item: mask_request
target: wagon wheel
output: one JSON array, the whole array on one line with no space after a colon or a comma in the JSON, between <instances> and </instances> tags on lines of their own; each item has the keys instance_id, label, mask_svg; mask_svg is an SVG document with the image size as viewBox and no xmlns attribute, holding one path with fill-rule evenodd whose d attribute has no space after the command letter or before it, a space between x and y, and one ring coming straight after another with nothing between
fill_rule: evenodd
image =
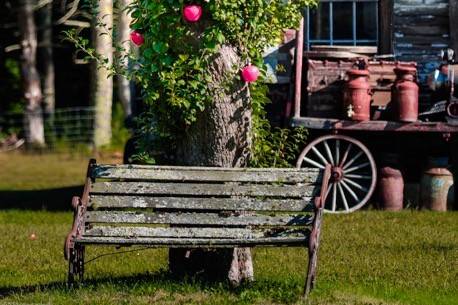
<instances>
[{"instance_id":1,"label":"wagon wheel","mask_svg":"<svg viewBox=\"0 0 458 305\"><path fill-rule=\"evenodd\" d=\"M68 284L72 286L75 284L82 283L84 274L84 257L85 247L81 245L75 245L75 246L70 252L69 264L68 275Z\"/></svg>"},{"instance_id":2,"label":"wagon wheel","mask_svg":"<svg viewBox=\"0 0 458 305\"><path fill-rule=\"evenodd\" d=\"M296 165L298 168L303 167L310 167L324 169L328 163L332 168L332 175L326 195L325 204L325 211L333 213L348 213L359 209L369 200L375 188L377 171L374 159L368 149L359 141L347 136L337 135L330 135L321 137L312 142L304 149L300 155Z\"/></svg>"}]
</instances>

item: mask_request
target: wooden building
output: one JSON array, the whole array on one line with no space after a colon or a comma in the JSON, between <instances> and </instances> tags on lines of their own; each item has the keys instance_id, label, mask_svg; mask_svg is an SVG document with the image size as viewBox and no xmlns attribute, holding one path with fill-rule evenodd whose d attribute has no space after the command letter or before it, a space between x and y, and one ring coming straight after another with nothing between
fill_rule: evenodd
<instances>
[{"instance_id":1,"label":"wooden building","mask_svg":"<svg viewBox=\"0 0 458 305\"><path fill-rule=\"evenodd\" d=\"M426 80L426 76L438 65L440 51L446 48L458 49L458 0L320 0L318 7L307 9L305 15L305 50L313 49L313 45L354 46L376 46L378 54L393 54L396 61L417 61L419 68L419 78L422 82Z\"/></svg>"}]
</instances>

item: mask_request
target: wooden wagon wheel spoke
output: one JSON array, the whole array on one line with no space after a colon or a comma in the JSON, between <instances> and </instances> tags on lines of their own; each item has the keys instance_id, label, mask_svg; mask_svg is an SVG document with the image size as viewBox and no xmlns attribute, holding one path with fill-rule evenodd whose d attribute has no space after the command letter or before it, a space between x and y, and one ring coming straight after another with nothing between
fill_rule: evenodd
<instances>
[{"instance_id":1,"label":"wooden wagon wheel spoke","mask_svg":"<svg viewBox=\"0 0 458 305\"><path fill-rule=\"evenodd\" d=\"M346 178L357 179L368 180L372 179L372 177L368 175L360 175L350 174L346 174L345 176Z\"/></svg>"},{"instance_id":2,"label":"wooden wagon wheel spoke","mask_svg":"<svg viewBox=\"0 0 458 305\"><path fill-rule=\"evenodd\" d=\"M316 147L312 147L313 152L316 154L325 165L329 163L328 159L327 161L326 159L318 150Z\"/></svg>"},{"instance_id":3,"label":"wooden wagon wheel spoke","mask_svg":"<svg viewBox=\"0 0 458 305\"><path fill-rule=\"evenodd\" d=\"M353 145L351 144L353 143L349 143L341 161L339 165L341 167L342 167L344 163L345 165L346 160L348 157L350 151Z\"/></svg>"},{"instance_id":4,"label":"wooden wagon wheel spoke","mask_svg":"<svg viewBox=\"0 0 458 305\"><path fill-rule=\"evenodd\" d=\"M335 183L330 183L328 187L327 191L325 195L324 201L326 202L326 200L328 197L330 193L332 188L333 188L334 184Z\"/></svg>"},{"instance_id":5,"label":"wooden wagon wheel spoke","mask_svg":"<svg viewBox=\"0 0 458 305\"><path fill-rule=\"evenodd\" d=\"M325 166L320 164L313 160L309 158L305 157L304 156L304 161L305 161L310 164L316 167L321 169L325 169Z\"/></svg>"},{"instance_id":6,"label":"wooden wagon wheel spoke","mask_svg":"<svg viewBox=\"0 0 458 305\"><path fill-rule=\"evenodd\" d=\"M350 161L343 166L344 171L346 169L354 163L359 157L363 155L364 152L362 151L360 152L355 156L351 159L350 160Z\"/></svg>"},{"instance_id":7,"label":"wooden wagon wheel spoke","mask_svg":"<svg viewBox=\"0 0 458 305\"><path fill-rule=\"evenodd\" d=\"M366 192L369 190L365 187L364 187L361 185L349 179L345 178L344 177L343 181L348 183L349 184L350 184L359 189L365 192Z\"/></svg>"},{"instance_id":8,"label":"wooden wagon wheel spoke","mask_svg":"<svg viewBox=\"0 0 458 305\"><path fill-rule=\"evenodd\" d=\"M339 135L328 135L316 139L306 146L300 155L297 163L297 167L312 167L322 169L327 165L331 165L331 178L324 202L324 208L326 212L335 213L346 213L355 211L362 207L370 199L376 184L376 177L377 173L374 159L369 151L362 143L351 137Z\"/></svg>"},{"instance_id":9,"label":"wooden wagon wheel spoke","mask_svg":"<svg viewBox=\"0 0 458 305\"><path fill-rule=\"evenodd\" d=\"M331 164L331 165L335 165L334 162L332 155L331 150L327 142L328 141L324 141L324 144L327 155Z\"/></svg>"},{"instance_id":10,"label":"wooden wagon wheel spoke","mask_svg":"<svg viewBox=\"0 0 458 305\"><path fill-rule=\"evenodd\" d=\"M340 140L336 140L335 151L335 164L338 165L340 164Z\"/></svg>"},{"instance_id":11,"label":"wooden wagon wheel spoke","mask_svg":"<svg viewBox=\"0 0 458 305\"><path fill-rule=\"evenodd\" d=\"M337 193L336 187L337 189L337 183L333 183L332 190L333 188L332 203L332 211L335 212L336 210Z\"/></svg>"},{"instance_id":12,"label":"wooden wagon wheel spoke","mask_svg":"<svg viewBox=\"0 0 458 305\"><path fill-rule=\"evenodd\" d=\"M344 169L344 172L345 174L353 172L366 167L372 164L369 162L367 162L356 166L349 169Z\"/></svg>"},{"instance_id":13,"label":"wooden wagon wheel spoke","mask_svg":"<svg viewBox=\"0 0 458 305\"><path fill-rule=\"evenodd\" d=\"M342 201L344 205L346 211L349 211L350 209L345 195L343 189L341 185L341 183L339 183L337 184L339 192L341 196Z\"/></svg>"},{"instance_id":14,"label":"wooden wagon wheel spoke","mask_svg":"<svg viewBox=\"0 0 458 305\"><path fill-rule=\"evenodd\" d=\"M345 179L344 179L340 182L342 185L353 198L357 201L359 201L360 200L358 196L356 194L348 185L345 181Z\"/></svg>"}]
</instances>

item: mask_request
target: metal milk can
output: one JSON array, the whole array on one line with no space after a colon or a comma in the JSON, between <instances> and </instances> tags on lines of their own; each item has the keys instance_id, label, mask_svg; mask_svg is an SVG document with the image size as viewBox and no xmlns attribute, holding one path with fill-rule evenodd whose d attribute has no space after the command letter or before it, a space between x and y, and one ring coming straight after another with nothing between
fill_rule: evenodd
<instances>
[{"instance_id":1,"label":"metal milk can","mask_svg":"<svg viewBox=\"0 0 458 305\"><path fill-rule=\"evenodd\" d=\"M428 166L422 176L420 188L421 190L420 194L421 206L424 208L436 211L445 211L452 208L454 200L454 185L453 176L447 167L448 165L448 158L430 158Z\"/></svg>"},{"instance_id":2,"label":"metal milk can","mask_svg":"<svg viewBox=\"0 0 458 305\"><path fill-rule=\"evenodd\" d=\"M347 74L349 78L345 86L344 95L344 106L346 113L346 117L356 121L366 121L370 120L370 113L371 91L369 81L369 70L349 70Z\"/></svg>"},{"instance_id":3,"label":"metal milk can","mask_svg":"<svg viewBox=\"0 0 458 305\"><path fill-rule=\"evenodd\" d=\"M379 174L378 185L382 209L390 211L399 211L403 209L404 197L404 181L402 173L400 169L399 155L391 153L383 153L381 160L381 166L379 169Z\"/></svg>"},{"instance_id":4,"label":"metal milk can","mask_svg":"<svg viewBox=\"0 0 458 305\"><path fill-rule=\"evenodd\" d=\"M399 121L406 122L416 122L418 119L418 110L419 88L418 84L416 82L416 75L417 71L416 68L410 67L402 67L398 66L394 71L396 75L396 80L392 88L392 102L394 103L398 118Z\"/></svg>"}]
</instances>

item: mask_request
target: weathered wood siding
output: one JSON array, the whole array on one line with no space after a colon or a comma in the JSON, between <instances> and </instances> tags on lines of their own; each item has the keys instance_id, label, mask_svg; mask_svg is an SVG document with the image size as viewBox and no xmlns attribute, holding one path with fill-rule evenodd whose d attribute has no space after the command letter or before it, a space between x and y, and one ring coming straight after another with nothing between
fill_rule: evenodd
<instances>
[{"instance_id":1,"label":"weathered wood siding","mask_svg":"<svg viewBox=\"0 0 458 305\"><path fill-rule=\"evenodd\" d=\"M393 30L394 50L397 59L403 61L415 61L419 63L418 70L421 83L425 83L429 73L437 67L440 59L440 51L449 46L450 42L449 11L449 0L394 0L394 26Z\"/></svg>"}]
</instances>

